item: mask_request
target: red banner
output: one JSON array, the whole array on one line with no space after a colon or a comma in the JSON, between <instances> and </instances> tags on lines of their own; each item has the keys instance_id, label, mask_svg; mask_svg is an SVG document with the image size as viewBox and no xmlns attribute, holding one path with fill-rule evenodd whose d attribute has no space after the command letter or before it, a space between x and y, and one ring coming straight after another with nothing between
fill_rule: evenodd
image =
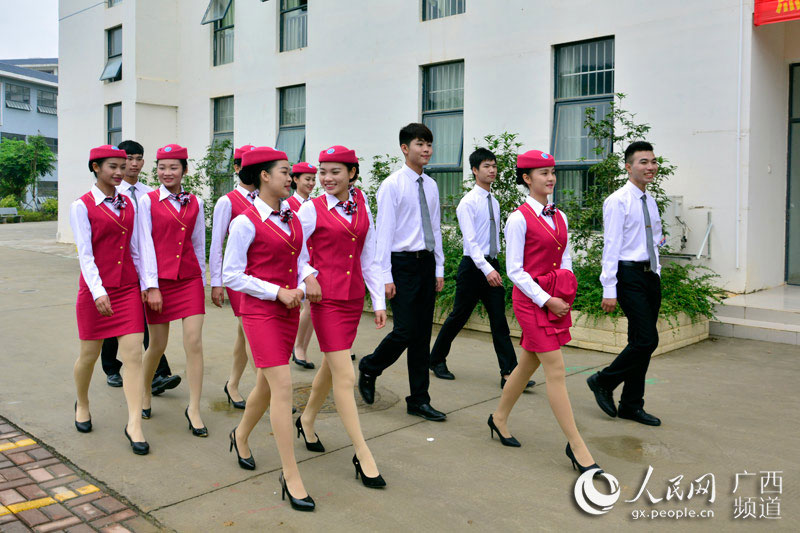
<instances>
[{"instance_id":1,"label":"red banner","mask_svg":"<svg viewBox=\"0 0 800 533\"><path fill-rule=\"evenodd\" d=\"M800 19L800 0L755 0L754 11L754 25L758 26L766 24L782 22L792 20Z\"/></svg>"}]
</instances>

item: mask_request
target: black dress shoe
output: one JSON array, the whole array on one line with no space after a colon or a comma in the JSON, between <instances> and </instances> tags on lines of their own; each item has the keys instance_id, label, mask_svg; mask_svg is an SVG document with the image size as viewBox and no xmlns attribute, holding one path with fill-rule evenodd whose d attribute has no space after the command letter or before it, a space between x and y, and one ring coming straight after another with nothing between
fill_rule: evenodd
<instances>
[{"instance_id":1,"label":"black dress shoe","mask_svg":"<svg viewBox=\"0 0 800 533\"><path fill-rule=\"evenodd\" d=\"M324 452L325 449L316 433L313 435L318 439L314 442L309 442L304 431L300 417L298 417L296 421L297 435L297 439L302 435L305 442L305 446L309 451L318 452Z\"/></svg>"},{"instance_id":2,"label":"black dress shoe","mask_svg":"<svg viewBox=\"0 0 800 533\"><path fill-rule=\"evenodd\" d=\"M356 360L356 356L355 353L351 353L350 355L351 359L351 361L355 361Z\"/></svg>"},{"instance_id":3,"label":"black dress shoe","mask_svg":"<svg viewBox=\"0 0 800 533\"><path fill-rule=\"evenodd\" d=\"M122 377L119 373L115 373L107 376L107 385L113 387L122 387L123 385Z\"/></svg>"},{"instance_id":4,"label":"black dress shoe","mask_svg":"<svg viewBox=\"0 0 800 533\"><path fill-rule=\"evenodd\" d=\"M292 361L299 366L306 369L312 369L316 368L314 363L307 360L305 360L297 359L294 352L294 348L292 351Z\"/></svg>"},{"instance_id":5,"label":"black dress shoe","mask_svg":"<svg viewBox=\"0 0 800 533\"><path fill-rule=\"evenodd\" d=\"M597 404L605 413L611 417L617 417L617 410L614 402L612 392L598 385L598 375L597 373L587 378L587 384L594 394Z\"/></svg>"},{"instance_id":6,"label":"black dress shoe","mask_svg":"<svg viewBox=\"0 0 800 533\"><path fill-rule=\"evenodd\" d=\"M361 480L363 485L369 488L382 488L386 486L386 482L385 481L380 474L377 476L372 478L365 476L360 463L356 455L354 455L352 461L355 468L355 476L357 480L361 475Z\"/></svg>"},{"instance_id":7,"label":"black dress shoe","mask_svg":"<svg viewBox=\"0 0 800 533\"><path fill-rule=\"evenodd\" d=\"M529 380L525 387L525 389L533 388L532 387L537 383L533 380ZM501 388L502 390L507 382L506 378L501 376Z\"/></svg>"},{"instance_id":8,"label":"black dress shoe","mask_svg":"<svg viewBox=\"0 0 800 533\"><path fill-rule=\"evenodd\" d=\"M490 414L487 423L490 428L490 435L493 440L494 433L496 432L501 442L504 446L515 447L522 447L518 440L513 437L513 435L507 438L502 435L499 430L496 426L493 420L493 414Z\"/></svg>"},{"instance_id":9,"label":"black dress shoe","mask_svg":"<svg viewBox=\"0 0 800 533\"><path fill-rule=\"evenodd\" d=\"M200 437L208 437L208 432L207 427L204 426L200 428L196 428L193 426L188 414L188 405L185 412L185 416L189 424L189 428L193 436Z\"/></svg>"},{"instance_id":10,"label":"black dress shoe","mask_svg":"<svg viewBox=\"0 0 800 533\"><path fill-rule=\"evenodd\" d=\"M124 429L124 433L129 441L132 448L134 454L141 455L147 455L149 452L149 444L145 441L133 441L127 431L127 424Z\"/></svg>"},{"instance_id":11,"label":"black dress shoe","mask_svg":"<svg viewBox=\"0 0 800 533\"><path fill-rule=\"evenodd\" d=\"M245 409L246 405L246 400L238 401L233 401L228 391L227 386L228 382L227 381L223 389L227 397L228 403L233 405L234 408L239 409Z\"/></svg>"},{"instance_id":12,"label":"black dress shoe","mask_svg":"<svg viewBox=\"0 0 800 533\"><path fill-rule=\"evenodd\" d=\"M75 419L75 426L78 431L82 433L86 433L91 432L92 426L91 415L89 420L84 422L79 422ZM77 412L77 400L74 407L75 412Z\"/></svg>"},{"instance_id":13,"label":"black dress shoe","mask_svg":"<svg viewBox=\"0 0 800 533\"><path fill-rule=\"evenodd\" d=\"M181 383L181 377L177 375L171 375L169 376L155 376L151 384L151 394L155 396L162 394L167 390L176 388Z\"/></svg>"},{"instance_id":14,"label":"black dress shoe","mask_svg":"<svg viewBox=\"0 0 800 533\"><path fill-rule=\"evenodd\" d=\"M446 414L433 408L430 404L426 403L427 404L415 405L407 404L407 413L412 415L419 416L427 420L434 421L444 421L446 418Z\"/></svg>"},{"instance_id":15,"label":"black dress shoe","mask_svg":"<svg viewBox=\"0 0 800 533\"><path fill-rule=\"evenodd\" d=\"M282 472L279 478L282 491L282 500L285 500L285 496L288 494L290 502L292 508L299 511L305 511L307 512L314 511L315 507L315 503L309 494L304 498L295 498L288 489Z\"/></svg>"},{"instance_id":16,"label":"black dress shoe","mask_svg":"<svg viewBox=\"0 0 800 533\"><path fill-rule=\"evenodd\" d=\"M589 470L596 469L598 470L593 475L593 477L596 477L604 472L597 463L587 466L583 466L579 464L572 451L569 443L567 443L565 451L567 457L571 460L574 471L576 469L582 474Z\"/></svg>"},{"instance_id":17,"label":"black dress shoe","mask_svg":"<svg viewBox=\"0 0 800 533\"><path fill-rule=\"evenodd\" d=\"M142 418L145 419L150 419L152 415L152 408L148 408L146 409L142 409Z\"/></svg>"},{"instance_id":18,"label":"black dress shoe","mask_svg":"<svg viewBox=\"0 0 800 533\"><path fill-rule=\"evenodd\" d=\"M445 362L441 362L431 366L430 368L436 377L441 379L448 380L454 380L455 378L454 374L451 373L447 367Z\"/></svg>"},{"instance_id":19,"label":"black dress shoe","mask_svg":"<svg viewBox=\"0 0 800 533\"><path fill-rule=\"evenodd\" d=\"M237 428L234 428L231 432L229 436L230 440L230 447L229 451L237 450L236 451L239 466L244 469L249 470L255 470L256 465L253 457L251 452L251 456L247 458L243 458L239 453L238 447L236 443L235 432Z\"/></svg>"},{"instance_id":20,"label":"black dress shoe","mask_svg":"<svg viewBox=\"0 0 800 533\"><path fill-rule=\"evenodd\" d=\"M375 377L371 376L360 371L359 374L358 388L364 402L368 404L373 404L375 397Z\"/></svg>"},{"instance_id":21,"label":"black dress shoe","mask_svg":"<svg viewBox=\"0 0 800 533\"><path fill-rule=\"evenodd\" d=\"M654 426L661 426L661 419L649 414L642 409L638 409L630 411L620 408L618 415L619 418L627 419L647 425Z\"/></svg>"}]
</instances>

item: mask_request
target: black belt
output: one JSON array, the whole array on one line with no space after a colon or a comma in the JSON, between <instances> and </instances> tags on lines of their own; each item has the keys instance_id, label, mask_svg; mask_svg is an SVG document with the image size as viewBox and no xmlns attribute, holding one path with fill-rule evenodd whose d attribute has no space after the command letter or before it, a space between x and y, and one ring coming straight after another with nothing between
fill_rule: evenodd
<instances>
[{"instance_id":1,"label":"black belt","mask_svg":"<svg viewBox=\"0 0 800 533\"><path fill-rule=\"evenodd\" d=\"M426 250L419 250L417 251L411 251L391 252L392 257L418 258L423 258L433 254L433 252Z\"/></svg>"},{"instance_id":2,"label":"black belt","mask_svg":"<svg viewBox=\"0 0 800 533\"><path fill-rule=\"evenodd\" d=\"M619 266L622 267L634 268L643 270L645 272L651 272L652 270L649 261L626 261L620 260L618 263Z\"/></svg>"}]
</instances>

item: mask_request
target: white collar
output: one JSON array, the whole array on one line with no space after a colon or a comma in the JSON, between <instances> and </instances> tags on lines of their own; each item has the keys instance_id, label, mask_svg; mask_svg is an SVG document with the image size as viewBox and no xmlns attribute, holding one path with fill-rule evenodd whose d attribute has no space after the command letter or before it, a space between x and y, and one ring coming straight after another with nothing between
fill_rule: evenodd
<instances>
[{"instance_id":1,"label":"white collar","mask_svg":"<svg viewBox=\"0 0 800 533\"><path fill-rule=\"evenodd\" d=\"M173 193L170 193L168 189L162 184L159 188L159 201L162 201L170 196ZM181 191L179 192L184 192L184 190L182 186L181 187Z\"/></svg>"},{"instance_id":2,"label":"white collar","mask_svg":"<svg viewBox=\"0 0 800 533\"><path fill-rule=\"evenodd\" d=\"M235 188L235 190L241 194L242 196L247 197L250 193L250 192L239 184L237 184ZM259 190L255 189L256 193Z\"/></svg>"},{"instance_id":3,"label":"white collar","mask_svg":"<svg viewBox=\"0 0 800 533\"><path fill-rule=\"evenodd\" d=\"M340 201L337 197L326 192L325 194L327 203L327 207L329 211L330 210L334 208ZM348 200L352 200L350 199L356 200L352 196L348 194Z\"/></svg>"},{"instance_id":4,"label":"white collar","mask_svg":"<svg viewBox=\"0 0 800 533\"><path fill-rule=\"evenodd\" d=\"M98 185L94 184L90 191L92 193L96 206L98 206L104 202L107 197L97 186ZM117 193L116 189L114 195L116 195Z\"/></svg>"},{"instance_id":5,"label":"white collar","mask_svg":"<svg viewBox=\"0 0 800 533\"><path fill-rule=\"evenodd\" d=\"M530 195L526 197L526 201L531 207L533 209L537 216L542 216L541 213L545 206L537 200Z\"/></svg>"},{"instance_id":6,"label":"white collar","mask_svg":"<svg viewBox=\"0 0 800 533\"><path fill-rule=\"evenodd\" d=\"M647 195L646 190L644 192L629 180L627 180L625 185L628 189L637 199L641 199L641 197Z\"/></svg>"},{"instance_id":7,"label":"white collar","mask_svg":"<svg viewBox=\"0 0 800 533\"><path fill-rule=\"evenodd\" d=\"M490 195L490 191L487 191L481 187L477 184L472 188L474 192L479 195L483 198L485 198Z\"/></svg>"},{"instance_id":8,"label":"white collar","mask_svg":"<svg viewBox=\"0 0 800 533\"><path fill-rule=\"evenodd\" d=\"M425 178L423 177L425 176L424 169L422 174L418 174L407 165L403 163L402 171L410 178L414 180L412 181L416 181L421 177Z\"/></svg>"},{"instance_id":9,"label":"white collar","mask_svg":"<svg viewBox=\"0 0 800 533\"><path fill-rule=\"evenodd\" d=\"M311 198L309 198L305 199L295 191L292 196L293 197L302 205L303 204Z\"/></svg>"},{"instance_id":10,"label":"white collar","mask_svg":"<svg viewBox=\"0 0 800 533\"><path fill-rule=\"evenodd\" d=\"M263 223L273 212L273 209L267 204L258 196L254 200L254 205L256 208ZM279 211L283 211L285 209L289 209L288 203L284 200L280 202Z\"/></svg>"}]
</instances>

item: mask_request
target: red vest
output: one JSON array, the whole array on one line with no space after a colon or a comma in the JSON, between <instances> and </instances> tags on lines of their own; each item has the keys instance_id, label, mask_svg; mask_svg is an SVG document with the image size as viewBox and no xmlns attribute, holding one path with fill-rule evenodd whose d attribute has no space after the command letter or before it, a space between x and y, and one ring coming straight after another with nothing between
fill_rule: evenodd
<instances>
[{"instance_id":1,"label":"red vest","mask_svg":"<svg viewBox=\"0 0 800 533\"><path fill-rule=\"evenodd\" d=\"M291 209L294 213L297 213L302 205L299 200L292 195L286 200L289 205Z\"/></svg>"},{"instance_id":2,"label":"red vest","mask_svg":"<svg viewBox=\"0 0 800 533\"><path fill-rule=\"evenodd\" d=\"M248 209L252 208L252 203L246 198L242 196L240 192L234 190L226 194L231 204L231 215L230 219L231 221Z\"/></svg>"},{"instance_id":3,"label":"red vest","mask_svg":"<svg viewBox=\"0 0 800 533\"><path fill-rule=\"evenodd\" d=\"M94 197L90 191L81 197L88 210L88 217L91 227L92 252L103 286L107 288L119 287L138 283L138 275L134 265L130 251L130 244L135 221L135 212L132 202L128 197L126 208L120 211L120 216L115 215L104 203L96 206ZM90 290L81 273L79 287L83 289Z\"/></svg>"},{"instance_id":4,"label":"red vest","mask_svg":"<svg viewBox=\"0 0 800 533\"><path fill-rule=\"evenodd\" d=\"M291 210L296 214L302 206L301 202L293 195L286 200L289 205ZM309 264L313 264L313 237L307 240L306 244L309 254Z\"/></svg>"},{"instance_id":5,"label":"red vest","mask_svg":"<svg viewBox=\"0 0 800 533\"><path fill-rule=\"evenodd\" d=\"M191 240L192 233L199 215L199 204L194 195L190 195L189 203L181 207L178 213L169 200L159 201L159 189L148 193L151 203L152 235L157 262L159 279L175 280L201 276L201 270Z\"/></svg>"},{"instance_id":6,"label":"red vest","mask_svg":"<svg viewBox=\"0 0 800 533\"><path fill-rule=\"evenodd\" d=\"M355 196L357 203L357 209L350 223L343 217L336 208L328 209L326 196L322 195L312 200L316 211L316 227L313 238L315 244L314 253L314 268L318 270L317 280L319 281L324 299L341 300L348 300L365 297L365 290L360 257L369 228L369 221L363 195L360 190L356 189Z\"/></svg>"},{"instance_id":7,"label":"red vest","mask_svg":"<svg viewBox=\"0 0 800 533\"><path fill-rule=\"evenodd\" d=\"M290 222L291 236L287 234L269 219L262 221L257 209L251 209L244 212L255 227L255 237L248 250L245 273L256 278L273 283L287 289L297 289L298 261L302 247L303 237L302 226L295 215ZM242 314L261 314L287 316L291 313L299 313L299 307L289 311L280 301L262 300L242 292L243 296L240 309Z\"/></svg>"},{"instance_id":8,"label":"red vest","mask_svg":"<svg viewBox=\"0 0 800 533\"><path fill-rule=\"evenodd\" d=\"M555 230L551 228L543 218L536 215L532 207L527 202L518 208L525 218L527 228L525 238L523 268L532 278L546 274L551 271L559 269L564 251L567 244L567 232L566 225L559 210L553 217ZM512 298L528 298L515 285L513 289Z\"/></svg>"}]
</instances>

